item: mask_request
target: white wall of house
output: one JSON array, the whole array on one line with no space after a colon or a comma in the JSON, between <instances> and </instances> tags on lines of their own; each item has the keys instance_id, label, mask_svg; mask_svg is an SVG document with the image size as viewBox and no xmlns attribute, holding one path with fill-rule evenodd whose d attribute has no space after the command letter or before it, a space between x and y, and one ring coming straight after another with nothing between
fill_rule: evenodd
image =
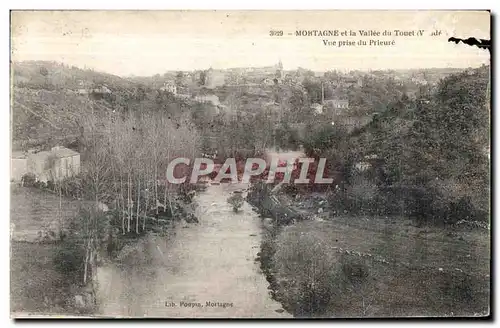
<instances>
[{"instance_id":1,"label":"white wall of house","mask_svg":"<svg viewBox=\"0 0 500 328\"><path fill-rule=\"evenodd\" d=\"M57 180L62 179L68 177L74 176L80 173L80 154L72 156L64 157L55 159L54 163L54 167L52 168L54 177Z\"/></svg>"},{"instance_id":2,"label":"white wall of house","mask_svg":"<svg viewBox=\"0 0 500 328\"><path fill-rule=\"evenodd\" d=\"M39 181L46 182L52 179L52 172L50 169L50 161L49 156L50 158L51 153L47 151L44 151L28 155L28 171L36 176Z\"/></svg>"},{"instance_id":3,"label":"white wall of house","mask_svg":"<svg viewBox=\"0 0 500 328\"><path fill-rule=\"evenodd\" d=\"M16 181L21 181L22 177L27 173L28 173L28 162L27 158L12 158L11 161L11 180Z\"/></svg>"},{"instance_id":4,"label":"white wall of house","mask_svg":"<svg viewBox=\"0 0 500 328\"><path fill-rule=\"evenodd\" d=\"M80 153L72 152L67 156L57 156L55 152L61 148L54 147L52 151L44 151L36 153L28 154L28 157L26 161L26 173L33 173L39 181L46 182L50 180L58 180L80 174ZM19 164L17 167L21 167Z\"/></svg>"}]
</instances>

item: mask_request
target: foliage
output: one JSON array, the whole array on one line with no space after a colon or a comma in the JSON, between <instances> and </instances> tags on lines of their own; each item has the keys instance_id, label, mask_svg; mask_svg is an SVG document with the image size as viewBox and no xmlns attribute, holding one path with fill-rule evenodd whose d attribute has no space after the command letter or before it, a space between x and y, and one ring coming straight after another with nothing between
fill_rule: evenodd
<instances>
[{"instance_id":1,"label":"foliage","mask_svg":"<svg viewBox=\"0 0 500 328\"><path fill-rule=\"evenodd\" d=\"M372 176L367 180L376 185L376 206L383 209L387 213L395 213L408 215L417 219L421 222L453 223L462 219L479 220L488 220L489 204L489 160L484 151L489 145L489 113L487 88L489 81L488 68L483 68L448 76L439 83L435 92L423 99L411 100L405 96L388 105L388 110L379 116L363 131L351 136L349 141L353 163L365 161L366 156L376 155L379 160L371 163ZM357 184L352 176L345 176L349 191ZM349 195L344 194L348 202Z\"/></svg>"},{"instance_id":2,"label":"foliage","mask_svg":"<svg viewBox=\"0 0 500 328\"><path fill-rule=\"evenodd\" d=\"M34 186L36 182L36 177L34 174L30 173L27 173L22 176L21 180L24 186L28 187L30 186Z\"/></svg>"},{"instance_id":3,"label":"foliage","mask_svg":"<svg viewBox=\"0 0 500 328\"><path fill-rule=\"evenodd\" d=\"M348 313L352 315L364 316L368 314L367 308L369 304L364 302L364 298L373 290L372 278L368 263L365 259L332 251L330 247L334 244L331 240L325 239L325 235L316 231L302 232L300 228L294 227L288 227L277 237L275 254L272 259L276 275L278 297L283 299L284 303L296 317L326 316L331 315L332 310L338 313Z\"/></svg>"},{"instance_id":4,"label":"foliage","mask_svg":"<svg viewBox=\"0 0 500 328\"><path fill-rule=\"evenodd\" d=\"M319 156L323 153L333 149L339 149L343 143L347 140L347 133L343 127L332 125L330 121L318 124L312 124L305 129L311 131L301 140L307 156Z\"/></svg>"},{"instance_id":5,"label":"foliage","mask_svg":"<svg viewBox=\"0 0 500 328\"><path fill-rule=\"evenodd\" d=\"M228 201L228 203L232 205L234 210L237 211L242 206L244 201L242 196L241 193L235 193L229 197L227 201Z\"/></svg>"},{"instance_id":6,"label":"foliage","mask_svg":"<svg viewBox=\"0 0 500 328\"><path fill-rule=\"evenodd\" d=\"M65 239L57 244L53 257L54 268L59 272L65 275L69 280L77 283L81 283L81 277L83 277L83 273L85 256L85 249L82 243L77 242L77 240L73 239Z\"/></svg>"},{"instance_id":7,"label":"foliage","mask_svg":"<svg viewBox=\"0 0 500 328\"><path fill-rule=\"evenodd\" d=\"M284 124L276 128L275 136L277 148L284 149L296 150L299 146L301 141L297 129L293 128L286 121Z\"/></svg>"},{"instance_id":8,"label":"foliage","mask_svg":"<svg viewBox=\"0 0 500 328\"><path fill-rule=\"evenodd\" d=\"M325 311L330 300L336 296L336 288L330 282L334 277L338 265L338 261L333 253L326 250L321 240L316 239L317 236L309 234L300 234L293 230L283 232L277 242L276 252L273 258L274 266L277 273L277 278L281 292L286 292L289 302L294 305L293 313L297 316L302 317L321 314Z\"/></svg>"}]
</instances>

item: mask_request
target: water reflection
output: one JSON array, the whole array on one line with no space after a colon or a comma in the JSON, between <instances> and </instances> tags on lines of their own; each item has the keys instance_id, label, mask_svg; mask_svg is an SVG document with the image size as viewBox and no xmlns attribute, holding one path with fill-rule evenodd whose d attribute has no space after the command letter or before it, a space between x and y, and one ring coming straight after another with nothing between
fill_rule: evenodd
<instances>
[{"instance_id":1,"label":"water reflection","mask_svg":"<svg viewBox=\"0 0 500 328\"><path fill-rule=\"evenodd\" d=\"M200 223L196 225L178 224L165 236L151 235L141 240L134 248L121 258L122 265L108 265L99 269L99 301L101 305L101 314L107 316L190 317L286 317L290 314L275 312L281 308L280 304L272 300L268 292L268 284L261 272L255 259L260 246L260 219L246 202L238 213L234 213L230 204L226 200L232 191L245 188L240 184L233 185L223 184L216 186L211 186L205 191L196 196Z\"/></svg>"}]
</instances>

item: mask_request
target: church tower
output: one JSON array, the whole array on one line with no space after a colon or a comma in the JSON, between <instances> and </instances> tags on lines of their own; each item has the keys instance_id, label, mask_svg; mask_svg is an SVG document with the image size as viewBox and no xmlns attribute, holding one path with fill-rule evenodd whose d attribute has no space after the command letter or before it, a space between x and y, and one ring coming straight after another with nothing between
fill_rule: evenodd
<instances>
[{"instance_id":1,"label":"church tower","mask_svg":"<svg viewBox=\"0 0 500 328\"><path fill-rule=\"evenodd\" d=\"M276 66L276 78L281 80L282 79L284 74L283 73L283 67L281 59L280 59L277 65Z\"/></svg>"}]
</instances>

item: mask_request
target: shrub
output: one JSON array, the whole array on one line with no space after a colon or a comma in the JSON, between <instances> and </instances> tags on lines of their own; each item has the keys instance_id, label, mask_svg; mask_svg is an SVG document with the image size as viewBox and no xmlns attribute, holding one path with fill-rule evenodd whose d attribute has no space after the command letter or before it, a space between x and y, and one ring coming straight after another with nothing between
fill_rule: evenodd
<instances>
[{"instance_id":1,"label":"shrub","mask_svg":"<svg viewBox=\"0 0 500 328\"><path fill-rule=\"evenodd\" d=\"M275 252L272 260L277 298L283 303L285 308L298 317L325 316L369 316L374 314L372 306L377 293L375 281L380 278L380 273L371 269L373 265L372 260L355 254L348 254L336 246L335 240L331 240L331 235L316 229L310 229L310 225L305 222L292 226L285 227L281 233L276 237Z\"/></svg>"},{"instance_id":2,"label":"shrub","mask_svg":"<svg viewBox=\"0 0 500 328\"><path fill-rule=\"evenodd\" d=\"M368 267L364 261L355 257L350 257L343 255L341 258L341 270L343 275L350 284L355 285L359 285L363 283L367 279L369 275L369 271Z\"/></svg>"},{"instance_id":3,"label":"shrub","mask_svg":"<svg viewBox=\"0 0 500 328\"><path fill-rule=\"evenodd\" d=\"M234 210L237 211L242 206L244 201L242 196L241 193L235 193L227 199L228 203L232 205Z\"/></svg>"},{"instance_id":4,"label":"shrub","mask_svg":"<svg viewBox=\"0 0 500 328\"><path fill-rule=\"evenodd\" d=\"M58 244L55 251L53 259L54 266L57 271L63 274L67 277L72 281L80 281L79 277L83 275L85 255L86 253L83 245L73 238L68 238Z\"/></svg>"},{"instance_id":5,"label":"shrub","mask_svg":"<svg viewBox=\"0 0 500 328\"><path fill-rule=\"evenodd\" d=\"M31 173L27 173L23 175L21 180L24 186L30 186L30 187L35 185L36 181L37 180L35 175Z\"/></svg>"},{"instance_id":6,"label":"shrub","mask_svg":"<svg viewBox=\"0 0 500 328\"><path fill-rule=\"evenodd\" d=\"M326 248L326 242L322 240L320 236L310 232L306 234L293 227L287 227L278 237L275 255L273 259L278 285L278 293L284 295L291 310L295 315L300 317L324 314L330 301L338 296L335 276L339 265L337 254Z\"/></svg>"}]
</instances>

